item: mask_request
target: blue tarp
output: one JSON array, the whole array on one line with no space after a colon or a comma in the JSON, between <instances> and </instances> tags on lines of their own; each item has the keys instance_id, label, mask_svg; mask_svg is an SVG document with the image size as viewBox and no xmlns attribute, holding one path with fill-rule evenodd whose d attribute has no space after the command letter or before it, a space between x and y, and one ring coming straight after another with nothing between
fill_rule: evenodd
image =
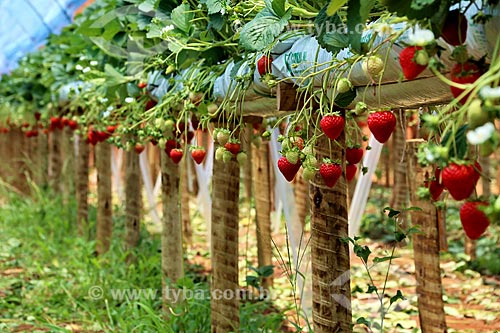
<instances>
[{"instance_id":1,"label":"blue tarp","mask_svg":"<svg viewBox=\"0 0 500 333\"><path fill-rule=\"evenodd\" d=\"M45 43L46 38L52 33L59 33L63 27L71 23L73 14L86 0L0 0L0 75L8 72L17 66L18 60L28 53L35 50Z\"/></svg>"}]
</instances>

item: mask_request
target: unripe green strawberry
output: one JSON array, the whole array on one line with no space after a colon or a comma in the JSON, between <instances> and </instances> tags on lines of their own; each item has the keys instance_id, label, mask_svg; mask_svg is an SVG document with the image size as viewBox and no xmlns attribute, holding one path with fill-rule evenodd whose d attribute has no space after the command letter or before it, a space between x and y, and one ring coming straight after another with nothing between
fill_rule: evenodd
<instances>
[{"instance_id":1,"label":"unripe green strawberry","mask_svg":"<svg viewBox=\"0 0 500 333\"><path fill-rule=\"evenodd\" d=\"M318 162L315 156L311 154L307 154L305 158L305 162L304 163L311 166L316 166Z\"/></svg>"},{"instance_id":2,"label":"unripe green strawberry","mask_svg":"<svg viewBox=\"0 0 500 333\"><path fill-rule=\"evenodd\" d=\"M339 94L348 92L349 91L352 89L352 84L349 79L345 78L341 78L337 83L336 87Z\"/></svg>"},{"instance_id":3,"label":"unripe green strawberry","mask_svg":"<svg viewBox=\"0 0 500 333\"><path fill-rule=\"evenodd\" d=\"M362 63L362 69L367 77L371 78L376 77L383 71L384 67L384 63L382 59L378 56L376 54L365 59Z\"/></svg>"},{"instance_id":4,"label":"unripe green strawberry","mask_svg":"<svg viewBox=\"0 0 500 333\"><path fill-rule=\"evenodd\" d=\"M222 159L224 163L226 163L230 161L232 159L233 155L231 152L226 149L225 149L224 153L223 151Z\"/></svg>"},{"instance_id":5,"label":"unripe green strawberry","mask_svg":"<svg viewBox=\"0 0 500 333\"><path fill-rule=\"evenodd\" d=\"M239 152L237 155L237 160L240 165L245 165L247 161L247 154L244 152Z\"/></svg>"},{"instance_id":6,"label":"unripe green strawberry","mask_svg":"<svg viewBox=\"0 0 500 333\"><path fill-rule=\"evenodd\" d=\"M213 103L212 103L207 106L207 110L209 114L212 114L216 112L218 108L217 104Z\"/></svg>"},{"instance_id":7,"label":"unripe green strawberry","mask_svg":"<svg viewBox=\"0 0 500 333\"><path fill-rule=\"evenodd\" d=\"M429 62L429 56L425 50L420 50L416 52L415 58L415 62L419 65L423 66L427 66Z\"/></svg>"},{"instance_id":8,"label":"unripe green strawberry","mask_svg":"<svg viewBox=\"0 0 500 333\"><path fill-rule=\"evenodd\" d=\"M355 114L358 116L365 114L368 110L366 103L362 102L357 102L355 108Z\"/></svg>"},{"instance_id":9,"label":"unripe green strawberry","mask_svg":"<svg viewBox=\"0 0 500 333\"><path fill-rule=\"evenodd\" d=\"M292 148L292 146L289 139L288 138L284 138L281 143L282 150L288 150Z\"/></svg>"},{"instance_id":10,"label":"unripe green strawberry","mask_svg":"<svg viewBox=\"0 0 500 333\"><path fill-rule=\"evenodd\" d=\"M164 120L161 118L157 118L154 123L156 128L163 130L164 126Z\"/></svg>"},{"instance_id":11,"label":"unripe green strawberry","mask_svg":"<svg viewBox=\"0 0 500 333\"><path fill-rule=\"evenodd\" d=\"M172 132L174 130L175 124L174 120L170 119L167 119L164 123L164 129L165 131L169 131Z\"/></svg>"},{"instance_id":12,"label":"unripe green strawberry","mask_svg":"<svg viewBox=\"0 0 500 333\"><path fill-rule=\"evenodd\" d=\"M481 105L481 103L482 103L480 99L476 98L471 102L467 111L467 115L468 119L469 129L473 130L474 129L483 125L489 121L489 117L488 113L484 111Z\"/></svg>"},{"instance_id":13,"label":"unripe green strawberry","mask_svg":"<svg viewBox=\"0 0 500 333\"><path fill-rule=\"evenodd\" d=\"M229 141L230 133L230 131L226 129L220 129L218 133L217 134L217 140L220 145L223 146Z\"/></svg>"},{"instance_id":14,"label":"unripe green strawberry","mask_svg":"<svg viewBox=\"0 0 500 333\"><path fill-rule=\"evenodd\" d=\"M285 156L288 161L292 164L296 164L297 163L299 159L299 155L298 151L293 150L289 150L291 151L286 152Z\"/></svg>"},{"instance_id":15,"label":"unripe green strawberry","mask_svg":"<svg viewBox=\"0 0 500 333\"><path fill-rule=\"evenodd\" d=\"M309 145L307 146L305 146L302 151L304 154L308 155L312 155L313 153L313 147Z\"/></svg>"},{"instance_id":16,"label":"unripe green strawberry","mask_svg":"<svg viewBox=\"0 0 500 333\"><path fill-rule=\"evenodd\" d=\"M310 167L307 167L303 169L303 171L302 176L305 181L311 181L315 176L317 172L314 168Z\"/></svg>"},{"instance_id":17,"label":"unripe green strawberry","mask_svg":"<svg viewBox=\"0 0 500 333\"><path fill-rule=\"evenodd\" d=\"M167 139L162 137L162 138L159 139L158 144L160 149L164 149L166 145Z\"/></svg>"},{"instance_id":18,"label":"unripe green strawberry","mask_svg":"<svg viewBox=\"0 0 500 333\"><path fill-rule=\"evenodd\" d=\"M216 150L215 154L215 158L217 161L221 161L223 158L224 152L228 151L225 149L227 148L222 147L218 147Z\"/></svg>"}]
</instances>

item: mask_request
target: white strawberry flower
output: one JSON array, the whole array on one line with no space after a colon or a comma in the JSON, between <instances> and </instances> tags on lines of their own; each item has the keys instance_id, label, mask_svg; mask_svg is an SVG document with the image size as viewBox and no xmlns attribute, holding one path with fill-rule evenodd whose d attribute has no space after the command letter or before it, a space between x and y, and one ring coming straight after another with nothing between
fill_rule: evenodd
<instances>
[{"instance_id":1,"label":"white strawberry flower","mask_svg":"<svg viewBox=\"0 0 500 333\"><path fill-rule=\"evenodd\" d=\"M384 37L392 35L394 33L394 29L392 25L385 22L379 22L381 23L376 23L371 26L370 28L377 33L379 37L383 38Z\"/></svg>"},{"instance_id":2,"label":"white strawberry flower","mask_svg":"<svg viewBox=\"0 0 500 333\"><path fill-rule=\"evenodd\" d=\"M166 26L161 29L160 34L161 38L166 38L167 35L169 31L173 30L175 28L174 25L171 24Z\"/></svg>"},{"instance_id":3,"label":"white strawberry flower","mask_svg":"<svg viewBox=\"0 0 500 333\"><path fill-rule=\"evenodd\" d=\"M477 145L484 143L492 137L496 130L494 124L490 122L489 122L481 126L476 128L476 129L467 132L467 139L470 144Z\"/></svg>"},{"instance_id":4,"label":"white strawberry flower","mask_svg":"<svg viewBox=\"0 0 500 333\"><path fill-rule=\"evenodd\" d=\"M500 98L500 87L497 87L493 88L489 86L485 86L481 88L480 93L481 97L482 97L485 99L495 99Z\"/></svg>"},{"instance_id":5,"label":"white strawberry flower","mask_svg":"<svg viewBox=\"0 0 500 333\"><path fill-rule=\"evenodd\" d=\"M75 67L75 69L80 71L84 69L83 68L80 64L77 64Z\"/></svg>"},{"instance_id":6,"label":"white strawberry flower","mask_svg":"<svg viewBox=\"0 0 500 333\"><path fill-rule=\"evenodd\" d=\"M134 102L136 100L132 97L127 97L126 99L125 97L125 102L129 104Z\"/></svg>"},{"instance_id":7,"label":"white strawberry flower","mask_svg":"<svg viewBox=\"0 0 500 333\"><path fill-rule=\"evenodd\" d=\"M409 42L411 45L420 46L424 46L429 44L435 40L435 38L434 33L430 30L426 29L422 29L418 27L416 27L414 31L409 33L408 38Z\"/></svg>"},{"instance_id":8,"label":"white strawberry flower","mask_svg":"<svg viewBox=\"0 0 500 333\"><path fill-rule=\"evenodd\" d=\"M82 69L82 72L85 73L89 72L91 70L90 67L86 67Z\"/></svg>"},{"instance_id":9,"label":"white strawberry flower","mask_svg":"<svg viewBox=\"0 0 500 333\"><path fill-rule=\"evenodd\" d=\"M90 62L90 65L93 66L97 66L98 65L98 61L93 60L93 61Z\"/></svg>"}]
</instances>

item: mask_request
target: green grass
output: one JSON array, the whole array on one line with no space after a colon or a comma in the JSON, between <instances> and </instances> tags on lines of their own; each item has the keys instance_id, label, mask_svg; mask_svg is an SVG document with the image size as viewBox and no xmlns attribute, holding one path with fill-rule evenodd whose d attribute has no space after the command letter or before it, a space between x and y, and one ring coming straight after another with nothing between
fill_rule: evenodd
<instances>
[{"instance_id":1,"label":"green grass","mask_svg":"<svg viewBox=\"0 0 500 333\"><path fill-rule=\"evenodd\" d=\"M0 206L0 274L4 275L0 280L0 332L12 331L21 324L33 325L33 332L37 329L53 332L71 332L67 327L71 324L79 326L82 330L92 332L210 332L210 297L192 297L174 310L175 315L164 321L161 308L161 276L160 239L143 230L139 246L136 251L137 263L127 267L121 243L124 229L123 208L115 207L113 238L110 252L97 259L94 253L95 243L77 236L75 227L76 211L74 202L63 204L60 199L47 193L38 192L33 199L23 198L8 193ZM272 310L271 305L265 302L241 303L241 332L279 332L284 316L278 311ZM208 294L208 285L205 277L196 277L196 273L188 272L181 284L186 290L192 290L187 295ZM117 297L116 291L131 290L139 293L138 297ZM95 209L91 208L91 221L95 220ZM94 233L90 231L89 239L94 239Z\"/></svg>"}]
</instances>

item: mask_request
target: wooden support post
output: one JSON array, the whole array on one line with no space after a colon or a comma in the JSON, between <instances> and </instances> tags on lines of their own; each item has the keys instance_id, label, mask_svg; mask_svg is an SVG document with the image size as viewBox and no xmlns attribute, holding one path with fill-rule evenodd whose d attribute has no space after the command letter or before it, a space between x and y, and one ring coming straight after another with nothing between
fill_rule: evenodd
<instances>
[{"instance_id":1,"label":"wooden support post","mask_svg":"<svg viewBox=\"0 0 500 333\"><path fill-rule=\"evenodd\" d=\"M109 250L112 236L112 189L111 166L111 145L105 142L96 145L95 155L97 174L97 189L98 193L97 198L98 202L97 211L97 220L96 227L97 231L96 236L96 251L97 255L101 255Z\"/></svg>"},{"instance_id":2,"label":"wooden support post","mask_svg":"<svg viewBox=\"0 0 500 333\"><path fill-rule=\"evenodd\" d=\"M62 168L63 164L62 157L62 146L61 148L62 140L62 130L56 129L49 133L49 152L50 156L49 173L49 186L58 194L62 194L64 185L61 180L62 174Z\"/></svg>"},{"instance_id":3,"label":"wooden support post","mask_svg":"<svg viewBox=\"0 0 500 333\"><path fill-rule=\"evenodd\" d=\"M183 242L182 227L180 209L180 187L180 181L179 166L173 162L162 149L161 155L162 199L163 208L161 241L162 247L162 279L164 307L164 313L167 317L170 313L169 308L175 305L173 295L170 291L174 283L184 275L183 256Z\"/></svg>"},{"instance_id":4,"label":"wooden support post","mask_svg":"<svg viewBox=\"0 0 500 333\"><path fill-rule=\"evenodd\" d=\"M445 333L447 328L445 319L442 282L441 277L439 252L440 248L435 206L428 200L422 200L417 195L417 188L423 185L427 176L433 172L429 167L425 168L418 163L417 155L418 147L423 141L418 139L409 141L408 150L408 155L410 164L409 173L411 206L422 208L421 211L411 211L412 223L414 226L418 225L421 229L421 233L414 235L413 242L417 285L418 303L420 325L423 333Z\"/></svg>"},{"instance_id":5,"label":"wooden support post","mask_svg":"<svg viewBox=\"0 0 500 333\"><path fill-rule=\"evenodd\" d=\"M239 205L240 167L234 156L230 161L226 162L214 160L212 184L212 193L213 199L211 236L212 275L211 292L212 296L211 303L211 333L220 333L239 332L239 300L238 255Z\"/></svg>"},{"instance_id":6,"label":"wooden support post","mask_svg":"<svg viewBox=\"0 0 500 333\"><path fill-rule=\"evenodd\" d=\"M78 235L87 237L88 229L88 190L89 170L89 144L84 136L78 136L78 147L75 178L77 208L77 221Z\"/></svg>"},{"instance_id":7,"label":"wooden support post","mask_svg":"<svg viewBox=\"0 0 500 333\"><path fill-rule=\"evenodd\" d=\"M350 275L349 246L342 239L348 236L347 184L344 174L333 188L327 187L318 172L311 183L310 190L311 212L311 248L312 270L313 304L313 316L314 332L318 333L347 332L352 332L352 326ZM316 143L316 159L321 162L325 157L341 160L343 166L345 163L345 150L337 148L337 144L330 145L326 136L321 136ZM345 133L338 138L338 143L343 147L345 143ZM331 152L329 146L335 147Z\"/></svg>"},{"instance_id":8,"label":"wooden support post","mask_svg":"<svg viewBox=\"0 0 500 333\"><path fill-rule=\"evenodd\" d=\"M272 261L273 255L272 250L271 227L271 184L270 180L269 145L269 141L263 141L258 146L251 144L253 159L252 168L254 192L259 194L255 196L255 200L257 239L258 261L259 267L272 265ZM267 289L273 285L273 276L265 278L262 282L262 287Z\"/></svg>"},{"instance_id":9,"label":"wooden support post","mask_svg":"<svg viewBox=\"0 0 500 333\"><path fill-rule=\"evenodd\" d=\"M188 168L191 168L192 160L187 154L186 157L181 161L180 178L181 202L180 200L181 208L181 215L183 232L184 238L187 244L192 244L192 236L193 234L191 225L190 206L190 200L191 198L189 190L189 185Z\"/></svg>"},{"instance_id":10,"label":"wooden support post","mask_svg":"<svg viewBox=\"0 0 500 333\"><path fill-rule=\"evenodd\" d=\"M135 258L133 252L139 241L140 237L141 216L142 202L141 180L139 159L139 155L133 150L126 152L125 188L125 206L126 216L125 227L126 231L125 240L125 248L128 253L127 256L127 263L133 262Z\"/></svg>"}]
</instances>

